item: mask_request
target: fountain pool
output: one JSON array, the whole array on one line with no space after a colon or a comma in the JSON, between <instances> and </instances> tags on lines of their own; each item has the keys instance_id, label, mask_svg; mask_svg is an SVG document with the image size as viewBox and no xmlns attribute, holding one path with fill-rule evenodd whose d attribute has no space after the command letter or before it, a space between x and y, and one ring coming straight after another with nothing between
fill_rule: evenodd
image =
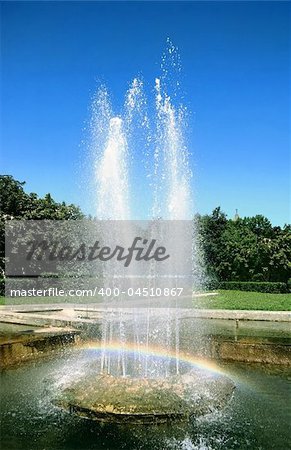
<instances>
[{"instance_id":1,"label":"fountain pool","mask_svg":"<svg viewBox=\"0 0 291 450\"><path fill-rule=\"evenodd\" d=\"M288 400L290 393L291 373L289 368L268 365L232 363L225 363L218 366L220 371L228 376L236 386L232 398L223 409L214 408L211 413L196 418L192 417L188 422L172 422L170 426L166 424L153 424L142 427L138 424L128 424L106 423L85 419L75 414L70 414L54 405L53 400L62 383L68 383L72 375L81 376L88 361L92 361L92 352L96 355L96 350L80 348L66 349L54 354L49 359L26 363L19 367L1 373L1 430L0 445L2 449L17 450L37 450L41 449L60 450L120 449L133 450L163 449L232 450L250 449L287 450L289 444L290 404Z\"/></svg>"}]
</instances>

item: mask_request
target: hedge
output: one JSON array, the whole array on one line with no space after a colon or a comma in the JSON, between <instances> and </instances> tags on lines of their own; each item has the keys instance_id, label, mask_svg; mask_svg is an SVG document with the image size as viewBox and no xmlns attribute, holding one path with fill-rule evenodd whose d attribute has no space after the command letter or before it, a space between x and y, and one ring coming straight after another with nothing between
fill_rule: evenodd
<instances>
[{"instance_id":1,"label":"hedge","mask_svg":"<svg viewBox=\"0 0 291 450\"><path fill-rule=\"evenodd\" d=\"M218 289L230 290L251 291L255 292L272 293L288 293L289 289L288 284L283 282L250 282L228 281L218 283Z\"/></svg>"}]
</instances>

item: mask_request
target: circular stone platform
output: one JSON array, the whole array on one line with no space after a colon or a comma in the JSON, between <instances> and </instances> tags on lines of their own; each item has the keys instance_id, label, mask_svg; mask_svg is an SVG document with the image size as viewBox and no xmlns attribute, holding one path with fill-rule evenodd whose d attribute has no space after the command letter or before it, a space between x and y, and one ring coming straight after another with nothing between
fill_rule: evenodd
<instances>
[{"instance_id":1,"label":"circular stone platform","mask_svg":"<svg viewBox=\"0 0 291 450\"><path fill-rule=\"evenodd\" d=\"M200 416L222 408L231 397L234 387L232 381L225 376L209 374L198 370L181 375L172 376L165 379L145 379L121 377L100 374L85 376L64 389L54 403L63 409L87 418L100 421L122 423L128 422L135 423L159 423L171 420L188 420L190 416Z\"/></svg>"}]
</instances>

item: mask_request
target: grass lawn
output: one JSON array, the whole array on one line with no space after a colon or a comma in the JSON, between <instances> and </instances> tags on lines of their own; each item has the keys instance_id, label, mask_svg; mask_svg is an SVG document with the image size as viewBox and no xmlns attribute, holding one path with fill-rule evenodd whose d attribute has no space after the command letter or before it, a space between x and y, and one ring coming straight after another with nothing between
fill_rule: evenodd
<instances>
[{"instance_id":1,"label":"grass lawn","mask_svg":"<svg viewBox=\"0 0 291 450\"><path fill-rule=\"evenodd\" d=\"M254 292L227 290L219 290L218 295L198 298L195 301L195 308L210 309L255 310L284 311L291 311L291 294L277 294Z\"/></svg>"},{"instance_id":2,"label":"grass lawn","mask_svg":"<svg viewBox=\"0 0 291 450\"><path fill-rule=\"evenodd\" d=\"M67 297L44 297L38 296L40 297L17 297L18 301L14 297L13 299L9 298L7 302L8 305L12 305L16 304L21 305L30 305L32 304L37 305L41 305L46 306L50 304L59 304L57 303L63 304L67 303L69 307L71 303L72 304L80 304L81 307L85 302L85 304L96 303L99 296L93 297L69 297L69 302ZM0 295L0 306L6 304L5 297ZM100 303L102 303L102 297L99 298Z\"/></svg>"},{"instance_id":3,"label":"grass lawn","mask_svg":"<svg viewBox=\"0 0 291 450\"><path fill-rule=\"evenodd\" d=\"M291 294L276 294L228 290L220 290L217 295L213 296L197 297L194 301L195 308L204 309L215 309L248 310L258 310L281 311L291 311ZM48 297L46 298L40 298L34 299L33 303L45 304L54 303L64 303L64 298L58 298ZM32 303L32 298L21 298L21 304ZM0 297L0 305L5 305L5 297ZM86 299L86 303L96 302L96 299L90 298Z\"/></svg>"}]
</instances>

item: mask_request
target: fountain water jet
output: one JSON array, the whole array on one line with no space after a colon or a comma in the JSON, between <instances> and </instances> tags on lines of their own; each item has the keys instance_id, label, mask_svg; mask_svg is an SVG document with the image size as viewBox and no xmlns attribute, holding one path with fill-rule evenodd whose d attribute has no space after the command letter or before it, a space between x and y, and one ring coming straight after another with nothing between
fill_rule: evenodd
<instances>
[{"instance_id":1,"label":"fountain water jet","mask_svg":"<svg viewBox=\"0 0 291 450\"><path fill-rule=\"evenodd\" d=\"M155 185L156 183L153 213L154 217L161 217L172 220L185 220L191 218L191 199L190 184L191 172L189 169L188 152L183 134L184 123L185 119L185 109L181 106L177 108L171 103L171 99L162 89L161 79L157 78L155 83L156 97L157 132L155 154Z\"/></svg>"},{"instance_id":2,"label":"fountain water jet","mask_svg":"<svg viewBox=\"0 0 291 450\"><path fill-rule=\"evenodd\" d=\"M99 185L98 205L99 215L101 219L106 219L113 218L116 220L125 220L129 218L128 186L127 167L127 143L123 128L123 123L121 118L117 117L110 118L108 136L103 155L96 170L96 175Z\"/></svg>"},{"instance_id":3,"label":"fountain water jet","mask_svg":"<svg viewBox=\"0 0 291 450\"><path fill-rule=\"evenodd\" d=\"M194 370L190 365L185 373L179 357L179 316L176 308L171 308L166 298L161 314L154 314L148 309L132 308L130 316L124 312L123 303L115 310L105 309L102 322L101 356L96 367L96 361L88 368L86 376L65 388L57 401L58 405L73 412L89 418L104 421L162 422L171 419L187 419L192 415L201 415L223 406L232 394L233 384L228 378ZM146 104L142 81L135 78L127 94L124 114L119 117L112 114L106 89L102 88L94 102L92 126L96 169L98 218L116 220L116 228L120 226L119 220L129 220L132 216L130 201L132 195L129 175L132 158L128 142L132 141L132 133L136 131L135 120L139 122L139 128L148 132L155 129L146 141L152 145L152 152L147 150L146 155L154 161L148 164L152 169L150 176L153 195L152 217L173 220L186 220L191 218L191 199L189 157L184 134L185 108L176 102L176 94L171 97L166 91L169 66L179 70L177 51L169 42L168 55L163 57L162 76L155 81L155 125L151 124L144 109ZM154 358L149 351L152 345L158 346L164 358ZM175 287L177 280L171 279L169 287ZM113 354L112 347L114 342L119 342ZM114 267L114 275L123 276ZM130 344L132 352L125 351Z\"/></svg>"}]
</instances>

